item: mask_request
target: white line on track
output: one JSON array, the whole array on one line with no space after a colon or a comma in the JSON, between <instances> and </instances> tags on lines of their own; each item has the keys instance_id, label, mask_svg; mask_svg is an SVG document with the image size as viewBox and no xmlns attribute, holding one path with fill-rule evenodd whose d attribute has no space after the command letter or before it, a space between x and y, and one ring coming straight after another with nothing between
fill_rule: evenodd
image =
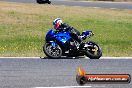
<instances>
[{"instance_id":1,"label":"white line on track","mask_svg":"<svg viewBox=\"0 0 132 88\"><path fill-rule=\"evenodd\" d=\"M102 57L99 59L132 59L132 57Z\"/></svg>"},{"instance_id":2,"label":"white line on track","mask_svg":"<svg viewBox=\"0 0 132 88\"><path fill-rule=\"evenodd\" d=\"M122 4L131 4L132 2L128 1L130 2L118 2L106 1L95 1L97 2L93 1L77 1L80 2L87 2L100 3L111 3L115 4L113 3ZM67 1L68 0L66 0L66 1Z\"/></svg>"},{"instance_id":3,"label":"white line on track","mask_svg":"<svg viewBox=\"0 0 132 88\"><path fill-rule=\"evenodd\" d=\"M132 57L102 57L99 59L132 59ZM87 57L83 58L86 59L90 59Z\"/></svg>"},{"instance_id":4,"label":"white line on track","mask_svg":"<svg viewBox=\"0 0 132 88\"><path fill-rule=\"evenodd\" d=\"M31 59L29 58L34 59L40 59L40 57L0 57L1 60L1 58L8 59Z\"/></svg>"},{"instance_id":5,"label":"white line on track","mask_svg":"<svg viewBox=\"0 0 132 88\"><path fill-rule=\"evenodd\" d=\"M34 87L37 88L91 88L93 86L59 86L61 87L57 86L59 87Z\"/></svg>"},{"instance_id":6,"label":"white line on track","mask_svg":"<svg viewBox=\"0 0 132 88\"><path fill-rule=\"evenodd\" d=\"M40 59L40 57L0 57L1 60L1 58L10 59L31 59L29 58L34 59ZM102 57L99 59L132 59L132 57ZM81 57L79 58L90 59L87 57ZM43 58L42 56L41 58Z\"/></svg>"},{"instance_id":7,"label":"white line on track","mask_svg":"<svg viewBox=\"0 0 132 88\"><path fill-rule=\"evenodd\" d=\"M91 88L93 86L59 86L57 87L33 87L36 88Z\"/></svg>"},{"instance_id":8,"label":"white line on track","mask_svg":"<svg viewBox=\"0 0 132 88\"><path fill-rule=\"evenodd\" d=\"M106 87L104 86L60 86L56 87L32 87L35 88L90 88L92 87L97 88L95 87L99 88Z\"/></svg>"}]
</instances>

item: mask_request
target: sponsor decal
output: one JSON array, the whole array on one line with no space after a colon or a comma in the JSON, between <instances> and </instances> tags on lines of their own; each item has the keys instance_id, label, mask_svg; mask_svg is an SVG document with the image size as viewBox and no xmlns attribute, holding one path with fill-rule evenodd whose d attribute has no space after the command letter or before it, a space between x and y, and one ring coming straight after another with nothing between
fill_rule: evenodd
<instances>
[{"instance_id":1,"label":"sponsor decal","mask_svg":"<svg viewBox=\"0 0 132 88\"><path fill-rule=\"evenodd\" d=\"M128 74L86 74L85 70L80 67L78 68L78 72L76 76L76 80L79 85L83 85L87 83L122 83L120 84L125 83L130 83L131 81L131 76Z\"/></svg>"}]
</instances>

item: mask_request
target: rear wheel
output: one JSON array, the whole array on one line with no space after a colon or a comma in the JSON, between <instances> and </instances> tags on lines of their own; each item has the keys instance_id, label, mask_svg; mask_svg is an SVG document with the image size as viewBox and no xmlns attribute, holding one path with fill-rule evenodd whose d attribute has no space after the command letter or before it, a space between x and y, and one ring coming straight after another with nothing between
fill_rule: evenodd
<instances>
[{"instance_id":1,"label":"rear wheel","mask_svg":"<svg viewBox=\"0 0 132 88\"><path fill-rule=\"evenodd\" d=\"M47 56L51 58L57 59L61 57L62 55L62 50L60 46L58 45L57 44L54 48L50 43L45 43L44 47L43 45L43 50L46 55Z\"/></svg>"},{"instance_id":2,"label":"rear wheel","mask_svg":"<svg viewBox=\"0 0 132 88\"><path fill-rule=\"evenodd\" d=\"M86 50L86 56L90 58L91 59L99 59L102 55L102 51L100 47L100 45L99 47L96 43L92 42L88 42L87 44L89 45Z\"/></svg>"}]
</instances>

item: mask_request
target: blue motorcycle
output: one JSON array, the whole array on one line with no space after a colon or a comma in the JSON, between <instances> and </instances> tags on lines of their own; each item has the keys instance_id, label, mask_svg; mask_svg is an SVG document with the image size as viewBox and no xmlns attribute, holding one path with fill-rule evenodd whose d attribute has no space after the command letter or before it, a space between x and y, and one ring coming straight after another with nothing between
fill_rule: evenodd
<instances>
[{"instance_id":1,"label":"blue motorcycle","mask_svg":"<svg viewBox=\"0 0 132 88\"><path fill-rule=\"evenodd\" d=\"M48 56L50 58L52 58L57 59L62 57L60 56L75 57L79 56L83 56L85 55L91 59L99 59L102 55L102 51L99 45L98 45L94 42L90 41L86 42L84 42L80 44L69 35L71 34L67 31L57 32L52 29L50 29L47 33L45 39L45 43L43 47L43 50L47 57ZM92 31L85 31L83 32L82 32L81 36L83 36L83 40L84 40L88 37L90 37L94 34L93 33Z\"/></svg>"}]
</instances>

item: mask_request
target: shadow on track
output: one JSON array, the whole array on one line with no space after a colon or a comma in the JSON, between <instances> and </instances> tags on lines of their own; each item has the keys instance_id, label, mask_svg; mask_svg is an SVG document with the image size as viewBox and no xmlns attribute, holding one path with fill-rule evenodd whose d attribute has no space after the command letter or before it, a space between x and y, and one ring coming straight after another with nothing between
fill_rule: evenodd
<instances>
[{"instance_id":1,"label":"shadow on track","mask_svg":"<svg viewBox=\"0 0 132 88\"><path fill-rule=\"evenodd\" d=\"M62 57L57 59L83 59L87 57L82 56L84 57ZM44 57L40 57L40 59L52 59L54 58Z\"/></svg>"}]
</instances>

